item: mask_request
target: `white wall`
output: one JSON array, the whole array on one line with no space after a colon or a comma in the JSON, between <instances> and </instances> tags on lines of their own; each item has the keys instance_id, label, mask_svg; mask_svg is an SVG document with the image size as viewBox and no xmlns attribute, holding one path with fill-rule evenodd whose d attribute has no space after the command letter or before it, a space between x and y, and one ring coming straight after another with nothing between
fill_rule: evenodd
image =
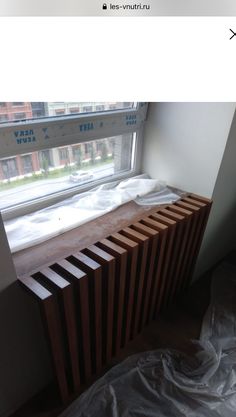
<instances>
[{"instance_id":1,"label":"white wall","mask_svg":"<svg viewBox=\"0 0 236 417\"><path fill-rule=\"evenodd\" d=\"M169 184L193 192L201 194L207 197L211 197L217 176L229 131L235 108L235 104L231 103L152 103L149 108L148 119L145 131L143 155L143 171L148 173L151 177L165 180Z\"/></svg>"},{"instance_id":2,"label":"white wall","mask_svg":"<svg viewBox=\"0 0 236 417\"><path fill-rule=\"evenodd\" d=\"M233 246L234 224L233 226L231 213L236 210L235 204L236 188L236 166L235 162L236 148L236 122L234 117L235 103L155 103L150 106L144 139L143 160L143 171L148 173L151 177L164 180L169 184L185 190L199 194L213 199L213 207L209 219L200 253L198 258L194 278L198 277L223 257Z\"/></svg>"},{"instance_id":3,"label":"white wall","mask_svg":"<svg viewBox=\"0 0 236 417\"><path fill-rule=\"evenodd\" d=\"M0 280L0 292L10 285L11 283L16 281L16 275L8 243L1 215L0 213L0 257L1 261Z\"/></svg>"},{"instance_id":4,"label":"white wall","mask_svg":"<svg viewBox=\"0 0 236 417\"><path fill-rule=\"evenodd\" d=\"M233 249L236 249L236 176L236 113L235 113L231 127L227 143L219 171L213 193L213 204L204 241L203 242L199 256L195 273L195 277L199 276L213 264L220 260L229 252Z\"/></svg>"}]
</instances>

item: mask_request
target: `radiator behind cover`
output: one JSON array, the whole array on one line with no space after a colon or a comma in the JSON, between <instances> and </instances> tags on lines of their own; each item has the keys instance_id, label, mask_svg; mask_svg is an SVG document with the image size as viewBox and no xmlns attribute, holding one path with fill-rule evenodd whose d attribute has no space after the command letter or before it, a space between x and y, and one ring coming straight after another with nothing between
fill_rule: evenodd
<instances>
[{"instance_id":1,"label":"radiator behind cover","mask_svg":"<svg viewBox=\"0 0 236 417\"><path fill-rule=\"evenodd\" d=\"M98 374L124 346L140 332L146 324L157 317L160 310L167 308L175 299L177 295L189 285L211 206L210 200L191 194L173 204L160 208L154 214L144 217L139 221L119 231L94 244L31 275L19 279L24 288L34 296L39 303L50 349L61 398L64 403L69 399L71 394L79 392L81 385L91 380L92 376Z\"/></svg>"}]
</instances>

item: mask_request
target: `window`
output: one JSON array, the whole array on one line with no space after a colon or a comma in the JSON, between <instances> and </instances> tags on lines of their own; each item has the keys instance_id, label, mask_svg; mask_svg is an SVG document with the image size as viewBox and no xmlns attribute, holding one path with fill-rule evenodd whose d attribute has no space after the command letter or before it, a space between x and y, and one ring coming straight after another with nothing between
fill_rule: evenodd
<instances>
[{"instance_id":1,"label":"window","mask_svg":"<svg viewBox=\"0 0 236 417\"><path fill-rule=\"evenodd\" d=\"M55 113L57 116L60 115L64 115L65 114L65 110L63 109L57 109L56 108Z\"/></svg>"},{"instance_id":2,"label":"window","mask_svg":"<svg viewBox=\"0 0 236 417\"><path fill-rule=\"evenodd\" d=\"M45 169L45 165L49 168L53 166L52 157L51 155L52 151L50 150L43 150L41 151L40 151L38 156L39 160L39 165L36 166L37 172L35 173L40 172L41 169L44 173ZM36 161L37 159L37 153L35 153ZM39 168L39 172L38 170Z\"/></svg>"},{"instance_id":3,"label":"window","mask_svg":"<svg viewBox=\"0 0 236 417\"><path fill-rule=\"evenodd\" d=\"M147 105L143 103L136 105L128 102L129 108L121 109L121 104L117 105L118 109L108 110L111 103L96 103L96 106L103 106L104 112L100 113L95 111L89 114L79 113L71 117L57 118L45 118L38 120L17 122L7 126L0 126L1 145L0 150L0 208L4 219L10 219L36 210L47 206L102 183L132 176L139 173L143 124L146 116ZM65 103L65 108L69 111L71 103ZM90 108L91 102L86 107L83 102L81 109L85 107ZM43 107L50 113L45 102ZM81 172L87 173L82 177Z\"/></svg>"},{"instance_id":4,"label":"window","mask_svg":"<svg viewBox=\"0 0 236 417\"><path fill-rule=\"evenodd\" d=\"M32 164L31 155L25 155L21 156L21 157L23 164L24 173L27 174L32 174L33 169Z\"/></svg>"},{"instance_id":5,"label":"window","mask_svg":"<svg viewBox=\"0 0 236 417\"><path fill-rule=\"evenodd\" d=\"M84 149L86 155L89 151L89 144L87 143L84 144Z\"/></svg>"},{"instance_id":6,"label":"window","mask_svg":"<svg viewBox=\"0 0 236 417\"><path fill-rule=\"evenodd\" d=\"M3 178L3 179L7 179L9 181L14 178L18 176L18 170L17 165L16 158L12 158L10 159L6 159L1 161L2 174Z\"/></svg>"},{"instance_id":7,"label":"window","mask_svg":"<svg viewBox=\"0 0 236 417\"><path fill-rule=\"evenodd\" d=\"M26 113L15 113L14 115L14 119L17 120L22 120L26 119Z\"/></svg>"},{"instance_id":8,"label":"window","mask_svg":"<svg viewBox=\"0 0 236 417\"><path fill-rule=\"evenodd\" d=\"M64 149L59 149L59 154L60 160L67 160L68 158L68 148L62 148Z\"/></svg>"},{"instance_id":9,"label":"window","mask_svg":"<svg viewBox=\"0 0 236 417\"><path fill-rule=\"evenodd\" d=\"M75 114L80 112L79 108L70 108L70 110L69 110L71 114Z\"/></svg>"},{"instance_id":10,"label":"window","mask_svg":"<svg viewBox=\"0 0 236 417\"><path fill-rule=\"evenodd\" d=\"M32 119L52 118L57 116L61 116L72 117L77 114L83 113L115 110L130 109L135 108L137 104L133 102L108 102L104 103L96 102L87 103L81 102L11 102L0 102L0 108L4 109L4 114L7 114L8 119L2 120L2 122L9 122L17 120ZM16 107L21 107L22 113L18 112L16 114ZM21 116L24 110L24 117Z\"/></svg>"},{"instance_id":11,"label":"window","mask_svg":"<svg viewBox=\"0 0 236 417\"><path fill-rule=\"evenodd\" d=\"M105 106L103 105L97 105L96 107L96 111L104 111L105 110Z\"/></svg>"},{"instance_id":12,"label":"window","mask_svg":"<svg viewBox=\"0 0 236 417\"><path fill-rule=\"evenodd\" d=\"M8 115L6 114L0 114L0 122L6 122L8 119Z\"/></svg>"},{"instance_id":13,"label":"window","mask_svg":"<svg viewBox=\"0 0 236 417\"><path fill-rule=\"evenodd\" d=\"M84 106L82 109L83 112L91 112L93 108L91 107L93 106Z\"/></svg>"}]
</instances>

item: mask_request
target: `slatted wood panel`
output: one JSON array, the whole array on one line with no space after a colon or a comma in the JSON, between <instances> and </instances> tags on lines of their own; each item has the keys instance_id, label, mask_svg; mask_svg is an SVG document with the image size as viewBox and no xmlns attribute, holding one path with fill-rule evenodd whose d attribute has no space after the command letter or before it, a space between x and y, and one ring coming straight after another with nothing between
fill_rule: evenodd
<instances>
[{"instance_id":1,"label":"slatted wood panel","mask_svg":"<svg viewBox=\"0 0 236 417\"><path fill-rule=\"evenodd\" d=\"M115 233L108 238L128 251L127 265L126 274L125 297L124 302L124 311L122 327L121 346L122 347L126 345L130 339L132 319L132 315L134 303L134 296L136 276L138 255L138 244L132 240L126 237L119 233Z\"/></svg>"},{"instance_id":2,"label":"slatted wood panel","mask_svg":"<svg viewBox=\"0 0 236 417\"><path fill-rule=\"evenodd\" d=\"M157 212L145 217L115 233L111 231L110 235L76 253L28 276L20 278L21 285L38 301L41 311L60 393L62 401L66 402L70 396L80 390L81 383L87 383L109 363L114 355L142 330L147 323L158 315L161 309L165 309L173 303L180 292L186 289L189 284L200 247L211 205L211 201L196 195L190 194L173 204L158 208Z\"/></svg>"}]
</instances>

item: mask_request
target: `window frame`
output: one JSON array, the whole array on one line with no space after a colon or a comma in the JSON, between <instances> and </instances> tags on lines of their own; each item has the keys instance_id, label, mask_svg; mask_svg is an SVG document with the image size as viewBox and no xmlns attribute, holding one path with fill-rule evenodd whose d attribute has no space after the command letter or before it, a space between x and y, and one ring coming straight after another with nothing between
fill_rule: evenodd
<instances>
[{"instance_id":1,"label":"window frame","mask_svg":"<svg viewBox=\"0 0 236 417\"><path fill-rule=\"evenodd\" d=\"M136 106L128 109L101 111L90 113L80 113L75 115L71 114L63 116L41 118L38 120L16 121L7 123L3 126L0 126L0 133L1 141L5 146L0 148L0 158L12 157L23 154L76 144L117 136L124 134L133 133L134 147L135 151L132 156L132 168L130 171L114 175L111 177L99 179L87 184L77 186L70 188L26 202L20 203L14 206L0 210L4 220L8 220L52 205L76 194L87 191L105 182L110 182L132 177L141 173L141 161L143 134L144 123L146 118L148 103L138 103ZM16 132L33 132L33 135L29 135L29 139L35 137L35 141L23 142L21 143L17 142ZM76 133L73 132L76 125ZM49 140L45 139L49 135Z\"/></svg>"}]
</instances>

